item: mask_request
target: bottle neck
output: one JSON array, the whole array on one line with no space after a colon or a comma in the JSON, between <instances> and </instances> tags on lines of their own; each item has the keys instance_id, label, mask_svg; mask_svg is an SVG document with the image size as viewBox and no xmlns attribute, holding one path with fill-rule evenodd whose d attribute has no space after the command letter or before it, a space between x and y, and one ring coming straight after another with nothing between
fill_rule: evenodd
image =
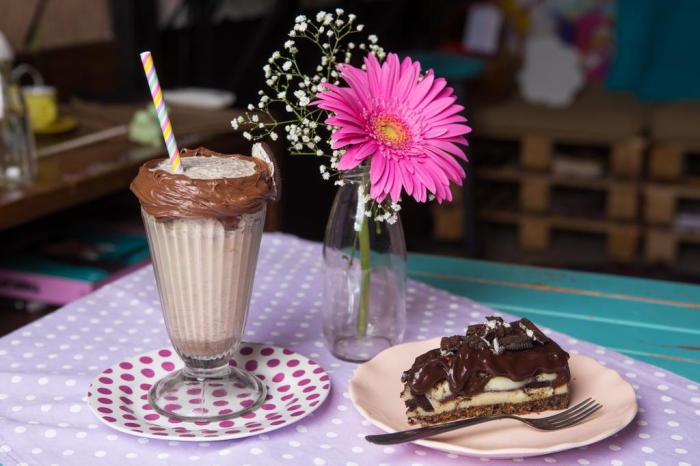
<instances>
[{"instance_id":1,"label":"bottle neck","mask_svg":"<svg viewBox=\"0 0 700 466\"><path fill-rule=\"evenodd\" d=\"M369 175L369 167L365 165L359 165L353 169L342 171L341 176L344 181L348 183L357 184L363 183L368 179Z\"/></svg>"}]
</instances>

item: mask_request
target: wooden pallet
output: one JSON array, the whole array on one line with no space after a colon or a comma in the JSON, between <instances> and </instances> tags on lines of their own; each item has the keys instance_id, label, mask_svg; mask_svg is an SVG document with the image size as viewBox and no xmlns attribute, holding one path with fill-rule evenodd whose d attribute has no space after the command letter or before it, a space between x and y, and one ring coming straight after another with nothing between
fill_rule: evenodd
<instances>
[{"instance_id":1,"label":"wooden pallet","mask_svg":"<svg viewBox=\"0 0 700 466\"><path fill-rule=\"evenodd\" d=\"M592 88L586 90L570 107L559 109L530 104L518 98L495 105L475 108L471 120L474 128L473 137L515 141L519 142L519 163L522 168L531 171L550 171L554 152L557 144L595 148L602 147L607 148L608 156L609 175L626 178L638 178L642 172L646 139L641 136L644 128L644 109L631 98L607 93L599 89Z\"/></svg>"},{"instance_id":2,"label":"wooden pallet","mask_svg":"<svg viewBox=\"0 0 700 466\"><path fill-rule=\"evenodd\" d=\"M689 175L685 173L686 159L690 154L700 154L700 143L655 142L651 147L649 157L648 174L651 179L658 180L675 181L683 183L696 182L700 181L700 176L694 175Z\"/></svg>"},{"instance_id":3,"label":"wooden pallet","mask_svg":"<svg viewBox=\"0 0 700 466\"><path fill-rule=\"evenodd\" d=\"M638 218L638 214L640 191L638 183L634 181L618 180L611 178L589 178L540 173L532 173L512 167L505 167L501 168L482 168L477 170L478 180L519 183L519 208L526 212L538 212L542 213L551 211L551 196L552 188L563 187L605 192L606 197L605 218L613 220L634 220Z\"/></svg>"},{"instance_id":4,"label":"wooden pallet","mask_svg":"<svg viewBox=\"0 0 700 466\"><path fill-rule=\"evenodd\" d=\"M674 224L677 216L679 202L684 199L695 200L700 201L700 184L696 183L684 185L679 185L649 182L644 188L644 218L646 222L655 225L670 225Z\"/></svg>"},{"instance_id":5,"label":"wooden pallet","mask_svg":"<svg viewBox=\"0 0 700 466\"><path fill-rule=\"evenodd\" d=\"M483 210L479 212L479 217L484 221L503 224L516 225L518 229L518 238L520 246L524 249L533 250L541 250L550 247L552 230L560 230L604 235L606 239L606 253L610 259L622 262L629 262L636 259L640 236L640 229L638 225L629 223L591 220L549 215L537 215L503 211Z\"/></svg>"},{"instance_id":6,"label":"wooden pallet","mask_svg":"<svg viewBox=\"0 0 700 466\"><path fill-rule=\"evenodd\" d=\"M451 184L451 189L453 197L453 201L440 204L434 201L431 205L431 209L433 216L433 238L439 241L452 242L463 240L464 236L466 210L463 201L462 187Z\"/></svg>"},{"instance_id":7,"label":"wooden pallet","mask_svg":"<svg viewBox=\"0 0 700 466\"><path fill-rule=\"evenodd\" d=\"M685 243L696 244L700 244L700 231L687 231L670 228L651 227L646 231L645 238L645 258L648 262L672 264L676 262L679 254L681 244Z\"/></svg>"},{"instance_id":8,"label":"wooden pallet","mask_svg":"<svg viewBox=\"0 0 700 466\"><path fill-rule=\"evenodd\" d=\"M684 102L660 106L654 109L649 118L650 136L652 142L649 157L648 174L651 179L660 180L682 180L686 175L684 170L687 156L692 153L700 153L700 135L697 130L700 125L700 104L691 102Z\"/></svg>"}]
</instances>

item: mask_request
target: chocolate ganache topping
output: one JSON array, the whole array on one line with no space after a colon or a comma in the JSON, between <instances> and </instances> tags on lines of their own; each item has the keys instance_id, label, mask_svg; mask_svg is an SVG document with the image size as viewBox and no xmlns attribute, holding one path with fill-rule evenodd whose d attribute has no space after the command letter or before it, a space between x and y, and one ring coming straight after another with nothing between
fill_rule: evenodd
<instances>
[{"instance_id":1,"label":"chocolate ganache topping","mask_svg":"<svg viewBox=\"0 0 700 466\"><path fill-rule=\"evenodd\" d=\"M556 373L556 379L544 385L556 386L569 382L568 353L543 333L529 319L523 319L509 323L504 322L500 317L487 317L487 323L469 326L465 336L460 335L442 338L440 348L432 350L418 357L411 368L403 373L401 381L408 386L414 395L423 395L429 392L438 382L447 381L453 396L468 396L482 392L490 379L496 376L506 377L514 381L523 381L544 373Z\"/></svg>"},{"instance_id":2,"label":"chocolate ganache topping","mask_svg":"<svg viewBox=\"0 0 700 466\"><path fill-rule=\"evenodd\" d=\"M138 174L129 187L138 198L144 211L162 221L180 218L217 218L228 228L235 228L241 215L256 212L261 209L264 203L274 195L274 186L270 167L262 160L252 157L234 154L230 155L219 154L204 148L198 148L193 150L183 149L180 154L180 158L193 157L235 157L255 164L253 174L235 178L195 179L183 174L178 174L156 168L163 159L157 159L146 162L140 168Z\"/></svg>"}]
</instances>

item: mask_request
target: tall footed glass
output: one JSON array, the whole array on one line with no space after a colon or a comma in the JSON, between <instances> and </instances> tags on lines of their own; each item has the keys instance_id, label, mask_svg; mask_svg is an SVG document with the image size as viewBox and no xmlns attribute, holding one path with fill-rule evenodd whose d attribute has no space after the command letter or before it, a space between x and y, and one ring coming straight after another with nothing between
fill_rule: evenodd
<instances>
[{"instance_id":1,"label":"tall footed glass","mask_svg":"<svg viewBox=\"0 0 700 466\"><path fill-rule=\"evenodd\" d=\"M142 215L148 238L164 320L170 340L185 366L155 383L149 393L149 402L158 413L184 421L213 421L234 418L258 408L266 398L266 387L258 378L229 362L241 343L249 306L266 211L266 190L259 180L265 179L264 164L249 168L250 157L235 171L227 178L214 178L224 169L216 166L215 156L206 153L182 158L185 175L173 174L144 165L131 187L142 204ZM205 179L191 179L186 175L195 176L197 168L204 170ZM237 201L239 210L230 210ZM219 214L237 213L231 216L215 216Z\"/></svg>"},{"instance_id":2,"label":"tall footed glass","mask_svg":"<svg viewBox=\"0 0 700 466\"><path fill-rule=\"evenodd\" d=\"M239 368L229 365L229 361L240 344L246 320L265 216L265 208L258 213L243 217L235 230L227 230L217 219L190 220L185 218L161 223L146 212L142 212L153 260L155 274L166 327L173 346L185 364L184 368L169 375L155 384L149 394L149 401L157 412L183 420L216 420L236 417L259 407L266 397L265 386L259 379ZM216 402L228 401L224 408L219 408Z\"/></svg>"}]
</instances>

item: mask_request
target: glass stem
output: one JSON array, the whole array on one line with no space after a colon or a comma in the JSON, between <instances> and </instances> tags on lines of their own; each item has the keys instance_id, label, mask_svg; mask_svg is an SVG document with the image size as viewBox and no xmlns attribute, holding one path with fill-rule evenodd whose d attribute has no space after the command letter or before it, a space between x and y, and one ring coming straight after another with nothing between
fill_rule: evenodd
<instances>
[{"instance_id":1,"label":"glass stem","mask_svg":"<svg viewBox=\"0 0 700 466\"><path fill-rule=\"evenodd\" d=\"M369 308L371 268L370 259L370 241L369 220L367 216L363 214L363 218L359 234L360 264L361 272L360 295L359 309L357 321L357 329L360 336L365 337L367 332L367 320Z\"/></svg>"}]
</instances>

